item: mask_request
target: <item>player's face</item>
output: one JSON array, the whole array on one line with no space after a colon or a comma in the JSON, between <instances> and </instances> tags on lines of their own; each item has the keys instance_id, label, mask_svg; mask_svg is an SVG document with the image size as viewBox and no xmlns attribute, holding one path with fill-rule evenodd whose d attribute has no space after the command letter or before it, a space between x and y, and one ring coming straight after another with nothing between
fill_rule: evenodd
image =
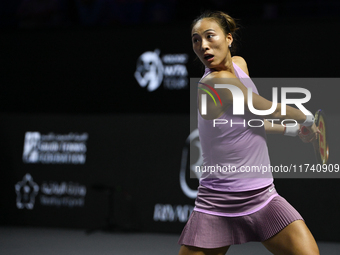
<instances>
[{"instance_id":1,"label":"player's face","mask_svg":"<svg viewBox=\"0 0 340 255\"><path fill-rule=\"evenodd\" d=\"M192 41L193 49L196 54L201 61L206 67L218 69L224 69L227 63L227 57L229 53L228 45L232 42L232 38L230 34L226 36L221 28L215 20L205 18L201 20L196 23L192 30Z\"/></svg>"}]
</instances>

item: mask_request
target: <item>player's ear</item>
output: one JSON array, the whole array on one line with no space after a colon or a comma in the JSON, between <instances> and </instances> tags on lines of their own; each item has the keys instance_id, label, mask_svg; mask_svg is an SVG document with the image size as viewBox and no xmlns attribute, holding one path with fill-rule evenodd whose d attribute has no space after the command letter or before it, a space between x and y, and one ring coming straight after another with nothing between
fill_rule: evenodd
<instances>
[{"instance_id":1,"label":"player's ear","mask_svg":"<svg viewBox=\"0 0 340 255\"><path fill-rule=\"evenodd\" d=\"M227 33L229 34L226 36L226 41L228 45L231 45L233 41L233 37L232 37L231 33Z\"/></svg>"}]
</instances>

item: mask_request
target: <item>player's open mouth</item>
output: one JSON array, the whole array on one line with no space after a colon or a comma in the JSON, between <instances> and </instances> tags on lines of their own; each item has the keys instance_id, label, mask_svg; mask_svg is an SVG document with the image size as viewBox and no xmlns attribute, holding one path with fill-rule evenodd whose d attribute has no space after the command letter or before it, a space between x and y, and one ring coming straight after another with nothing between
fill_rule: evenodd
<instances>
[{"instance_id":1,"label":"player's open mouth","mask_svg":"<svg viewBox=\"0 0 340 255\"><path fill-rule=\"evenodd\" d=\"M208 54L206 55L204 55L204 59L210 62L213 61L214 57L214 55Z\"/></svg>"}]
</instances>

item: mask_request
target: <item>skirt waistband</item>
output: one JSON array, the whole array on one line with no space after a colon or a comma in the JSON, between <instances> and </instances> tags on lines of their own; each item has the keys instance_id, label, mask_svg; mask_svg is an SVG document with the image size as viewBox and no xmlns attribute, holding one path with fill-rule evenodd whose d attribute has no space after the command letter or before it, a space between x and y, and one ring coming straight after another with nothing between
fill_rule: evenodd
<instances>
[{"instance_id":1,"label":"skirt waistband","mask_svg":"<svg viewBox=\"0 0 340 255\"><path fill-rule=\"evenodd\" d=\"M278 194L273 183L266 187L259 189L250 191L240 192L225 192L212 190L200 185L198 189L198 194L195 202L195 206L194 210L201 212L219 216L234 217L242 216L250 214L255 212L261 209L270 202L271 199L278 195Z\"/></svg>"}]
</instances>

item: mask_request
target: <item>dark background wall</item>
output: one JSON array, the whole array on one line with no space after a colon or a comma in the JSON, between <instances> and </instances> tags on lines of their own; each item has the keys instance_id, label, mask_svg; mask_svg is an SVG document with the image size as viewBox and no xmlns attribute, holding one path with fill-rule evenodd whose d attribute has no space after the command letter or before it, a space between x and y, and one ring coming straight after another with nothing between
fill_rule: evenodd
<instances>
[{"instance_id":1,"label":"dark background wall","mask_svg":"<svg viewBox=\"0 0 340 255\"><path fill-rule=\"evenodd\" d=\"M172 212L194 205L194 200L184 196L179 183L179 174L182 161L182 151L189 133L189 89L166 89L162 86L152 92L140 87L134 76L138 58L144 52L159 49L161 56L167 54L188 54L187 66L188 78L202 76L202 67L197 62L191 48L190 33L190 21L207 5L223 9L241 20L242 27L240 33L238 54L246 59L251 78L325 78L338 78L339 41L340 21L333 13L338 7L334 1L323 7L312 1L308 6L304 1L283 4L247 3L231 2L229 7L218 1L199 3L188 12L187 6L171 0L158 6L151 1L144 5L144 14L139 16L128 8L120 6L120 14L107 14L114 19L81 18L79 9L74 6L62 7L71 10L56 22L35 22L13 15L21 4L17 2L3 3L1 23L0 60L1 73L0 77L1 161L1 224L16 225L93 228L104 224L108 213L108 187L114 189L115 217L129 227L145 231L180 232L185 223L176 218L169 221ZM309 178L305 179L279 178L274 181L278 191L302 214L317 240L339 241L340 237L336 231L340 226L336 210L339 205L338 178L330 179ZM27 131L38 131L44 134L51 132L62 134L73 132L89 133L87 160L84 165L40 164L27 164L22 161L24 138ZM41 192L37 195L34 210L17 209L14 185L28 172L39 186L44 182L72 182L87 186L85 203L83 207L44 206L40 204ZM336 129L339 122L336 79L329 88L323 84L312 88L312 98L309 109L313 112L322 106L328 114L332 133L330 163L339 165ZM285 137L267 136L272 164L314 163L313 149L297 140L290 140ZM163 221L154 219L156 205L170 205L172 209L162 207ZM271 88L259 85L259 92L267 97L271 97ZM159 15L160 11L166 5L169 9L168 16ZM188 179L193 188L198 183Z\"/></svg>"}]
</instances>

